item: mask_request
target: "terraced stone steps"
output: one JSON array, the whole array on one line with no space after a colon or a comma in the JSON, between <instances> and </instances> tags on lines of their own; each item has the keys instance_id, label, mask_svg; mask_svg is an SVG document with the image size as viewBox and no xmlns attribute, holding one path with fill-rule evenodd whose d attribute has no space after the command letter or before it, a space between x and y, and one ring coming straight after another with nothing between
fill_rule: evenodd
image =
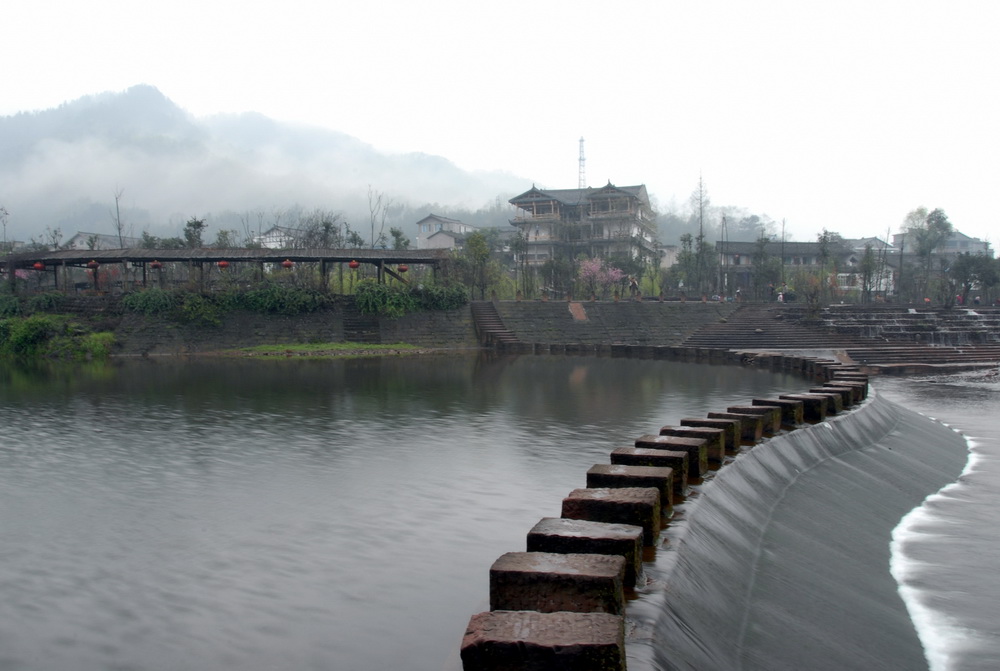
<instances>
[{"instance_id":1,"label":"terraced stone steps","mask_svg":"<svg viewBox=\"0 0 1000 671\"><path fill-rule=\"evenodd\" d=\"M472 301L470 305L476 330L481 342L488 346L518 344L519 340L515 334L506 328L494 304L490 301Z\"/></svg>"},{"instance_id":2,"label":"terraced stone steps","mask_svg":"<svg viewBox=\"0 0 1000 671\"><path fill-rule=\"evenodd\" d=\"M683 346L725 349L841 349L871 343L869 339L854 337L838 333L818 321L811 325L804 322L794 309L772 304L748 304L742 306L723 320L704 326L684 341Z\"/></svg>"}]
</instances>

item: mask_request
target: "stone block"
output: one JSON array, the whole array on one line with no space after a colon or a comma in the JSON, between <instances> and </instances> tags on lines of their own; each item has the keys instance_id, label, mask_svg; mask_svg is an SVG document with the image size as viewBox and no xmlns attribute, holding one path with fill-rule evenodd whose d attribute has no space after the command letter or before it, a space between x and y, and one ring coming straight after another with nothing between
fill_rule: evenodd
<instances>
[{"instance_id":1,"label":"stone block","mask_svg":"<svg viewBox=\"0 0 1000 671\"><path fill-rule=\"evenodd\" d=\"M855 382L835 379L826 383L825 387L842 388L847 388L852 391L851 400L851 405L859 403L864 400L867 386L865 382Z\"/></svg>"},{"instance_id":2,"label":"stone block","mask_svg":"<svg viewBox=\"0 0 1000 671\"><path fill-rule=\"evenodd\" d=\"M702 439L706 441L707 457L709 461L722 462L725 456L726 439L724 429L711 427L675 426L669 426L660 427L659 436Z\"/></svg>"},{"instance_id":3,"label":"stone block","mask_svg":"<svg viewBox=\"0 0 1000 671\"><path fill-rule=\"evenodd\" d=\"M834 393L840 396L839 405L839 410L850 407L852 403L853 390L848 388L831 386L824 384L823 386L810 388L808 393Z\"/></svg>"},{"instance_id":4,"label":"stone block","mask_svg":"<svg viewBox=\"0 0 1000 671\"><path fill-rule=\"evenodd\" d=\"M736 419L704 418L695 418L682 418L679 423L683 427L698 427L717 428L723 431L725 446L726 450L733 451L737 449L740 443L741 437L742 424L741 420Z\"/></svg>"},{"instance_id":5,"label":"stone block","mask_svg":"<svg viewBox=\"0 0 1000 671\"><path fill-rule=\"evenodd\" d=\"M619 555L534 552L509 552L496 559L490 570L490 610L533 610L541 612L603 612L617 614L624 614L624 586L625 558Z\"/></svg>"},{"instance_id":6,"label":"stone block","mask_svg":"<svg viewBox=\"0 0 1000 671\"><path fill-rule=\"evenodd\" d=\"M769 406L776 406L781 408L781 417L782 425L789 428L793 428L805 422L804 413L804 405L802 401L798 401L785 399L752 399L752 405Z\"/></svg>"},{"instance_id":7,"label":"stone block","mask_svg":"<svg viewBox=\"0 0 1000 671\"><path fill-rule=\"evenodd\" d=\"M567 554L597 554L621 556L624 560L624 587L633 588L642 572L643 529L637 525L596 522L583 520L550 517L541 519L527 534L526 548L527 552L541 552Z\"/></svg>"},{"instance_id":8,"label":"stone block","mask_svg":"<svg viewBox=\"0 0 1000 671\"><path fill-rule=\"evenodd\" d=\"M510 671L514 669L525 671L626 671L626 659L624 637L624 620L623 616L604 613L542 613L527 611L494 611L475 614L470 620L462 641L460 653L464 671Z\"/></svg>"},{"instance_id":9,"label":"stone block","mask_svg":"<svg viewBox=\"0 0 1000 671\"><path fill-rule=\"evenodd\" d=\"M652 546L656 542L661 526L660 492L654 488L590 488L573 490L562 502L561 516L570 519L577 519L608 523L629 524L642 527L644 544Z\"/></svg>"},{"instance_id":10,"label":"stone block","mask_svg":"<svg viewBox=\"0 0 1000 671\"><path fill-rule=\"evenodd\" d=\"M814 422L820 422L825 420L827 413L828 399L822 396L809 394L789 394L787 395L779 395L780 399L794 400L803 401L803 406L804 416L806 420Z\"/></svg>"},{"instance_id":11,"label":"stone block","mask_svg":"<svg viewBox=\"0 0 1000 671\"><path fill-rule=\"evenodd\" d=\"M781 408L777 406L755 405L742 405L738 406L729 406L726 411L738 414L748 414L761 416L762 421L762 431L766 434L772 434L780 431L782 416Z\"/></svg>"},{"instance_id":12,"label":"stone block","mask_svg":"<svg viewBox=\"0 0 1000 671\"><path fill-rule=\"evenodd\" d=\"M762 438L764 421L762 417L758 415L745 413L715 412L710 412L706 414L709 418L730 419L738 419L741 423L741 437L744 442L757 442Z\"/></svg>"},{"instance_id":13,"label":"stone block","mask_svg":"<svg viewBox=\"0 0 1000 671\"><path fill-rule=\"evenodd\" d=\"M675 451L686 451L689 455L689 478L700 478L708 472L708 441L703 438L691 438L648 434L635 438L634 445L638 447L653 449L661 449Z\"/></svg>"},{"instance_id":14,"label":"stone block","mask_svg":"<svg viewBox=\"0 0 1000 671\"><path fill-rule=\"evenodd\" d=\"M838 392L818 392L811 388L808 393L812 395L824 397L827 399L827 414L830 415L839 413L843 410L842 395Z\"/></svg>"},{"instance_id":15,"label":"stone block","mask_svg":"<svg viewBox=\"0 0 1000 671\"><path fill-rule=\"evenodd\" d=\"M613 450L610 456L611 463L617 465L624 465L658 467L667 467L672 469L674 494L683 496L687 489L687 480L689 457L687 452L631 447L618 447Z\"/></svg>"},{"instance_id":16,"label":"stone block","mask_svg":"<svg viewBox=\"0 0 1000 671\"><path fill-rule=\"evenodd\" d=\"M595 488L652 487L658 489L661 495L661 515L665 517L670 515L672 511L674 470L668 467L635 466L616 464L596 464L589 469L586 476L586 484L588 488Z\"/></svg>"}]
</instances>

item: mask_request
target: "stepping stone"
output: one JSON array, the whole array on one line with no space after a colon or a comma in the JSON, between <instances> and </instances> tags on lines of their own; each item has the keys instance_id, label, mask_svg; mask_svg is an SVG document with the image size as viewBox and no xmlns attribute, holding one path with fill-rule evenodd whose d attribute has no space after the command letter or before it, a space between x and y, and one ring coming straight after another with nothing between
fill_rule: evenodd
<instances>
[{"instance_id":1,"label":"stepping stone","mask_svg":"<svg viewBox=\"0 0 1000 671\"><path fill-rule=\"evenodd\" d=\"M737 419L701 418L695 418L682 418L678 423L684 427L697 427L718 428L723 430L724 434L725 448L730 451L735 451L738 447L740 442L742 426L742 421Z\"/></svg>"},{"instance_id":2,"label":"stepping stone","mask_svg":"<svg viewBox=\"0 0 1000 671\"><path fill-rule=\"evenodd\" d=\"M617 464L598 464L591 467L587 472L586 487L593 488L654 487L660 491L661 497L661 514L668 517L671 512L673 500L673 486L674 472L672 468L663 467L640 466Z\"/></svg>"},{"instance_id":3,"label":"stepping stone","mask_svg":"<svg viewBox=\"0 0 1000 671\"><path fill-rule=\"evenodd\" d=\"M611 463L617 465L649 466L654 467L667 467L672 469L674 493L683 497L687 489L687 480L689 456L687 452L672 451L646 448L624 447L619 447L614 449L610 455Z\"/></svg>"},{"instance_id":4,"label":"stepping stone","mask_svg":"<svg viewBox=\"0 0 1000 671\"><path fill-rule=\"evenodd\" d=\"M633 588L642 572L643 529L635 525L597 522L572 519L547 517L539 521L528 533L526 546L527 552L541 552L571 554L600 554L621 556L625 560L624 587Z\"/></svg>"},{"instance_id":5,"label":"stepping stone","mask_svg":"<svg viewBox=\"0 0 1000 671\"><path fill-rule=\"evenodd\" d=\"M619 555L534 552L509 552L496 559L490 570L490 610L533 610L541 612L603 612L617 614L624 614L624 594L623 587L625 559Z\"/></svg>"},{"instance_id":6,"label":"stepping stone","mask_svg":"<svg viewBox=\"0 0 1000 671\"><path fill-rule=\"evenodd\" d=\"M781 408L782 414L781 418L783 426L794 427L804 423L804 402L785 399L752 399L752 405L757 406L777 406Z\"/></svg>"},{"instance_id":7,"label":"stepping stone","mask_svg":"<svg viewBox=\"0 0 1000 671\"><path fill-rule=\"evenodd\" d=\"M707 457L709 461L722 462L725 456L725 430L720 428L685 426L663 426L659 432L660 436L668 436L688 438L699 438L706 441Z\"/></svg>"},{"instance_id":8,"label":"stepping stone","mask_svg":"<svg viewBox=\"0 0 1000 671\"><path fill-rule=\"evenodd\" d=\"M686 451L689 455L689 478L701 478L708 470L708 448L707 441L703 438L689 438L647 434L635 439L634 443L636 447L677 451Z\"/></svg>"},{"instance_id":9,"label":"stepping stone","mask_svg":"<svg viewBox=\"0 0 1000 671\"><path fill-rule=\"evenodd\" d=\"M583 671L587 670L626 671L626 659L624 637L624 620L623 616L604 613L541 613L529 611L493 611L476 614L470 620L463 638L460 652L464 671L505 671L516 669Z\"/></svg>"},{"instance_id":10,"label":"stepping stone","mask_svg":"<svg viewBox=\"0 0 1000 671\"><path fill-rule=\"evenodd\" d=\"M644 544L650 546L655 543L660 531L661 523L660 492L653 488L593 488L573 490L562 502L561 517L609 523L629 524L642 527Z\"/></svg>"}]
</instances>

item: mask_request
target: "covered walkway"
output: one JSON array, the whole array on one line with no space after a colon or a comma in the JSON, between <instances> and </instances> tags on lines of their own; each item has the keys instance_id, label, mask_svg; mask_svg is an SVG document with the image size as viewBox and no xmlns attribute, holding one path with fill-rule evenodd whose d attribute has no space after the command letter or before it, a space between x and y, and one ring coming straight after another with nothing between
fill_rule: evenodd
<instances>
[{"instance_id":1,"label":"covered walkway","mask_svg":"<svg viewBox=\"0 0 1000 671\"><path fill-rule=\"evenodd\" d=\"M56 289L65 288L69 282L69 271L73 268L93 270L103 267L118 265L124 270L138 271L141 275L136 282L146 286L148 270L157 270L172 264L182 264L195 270L200 279L204 276L205 266L236 267L240 264L253 264L263 269L264 264L277 264L290 269L301 263L316 263L325 281L331 268L341 264L375 266L377 280L382 283L387 276L406 282L403 274L412 266L430 266L435 272L448 262L448 250L329 249L249 249L241 248L151 249L137 248L102 250L66 250L12 254L0 261L0 267L5 279L15 286L18 273L10 271L29 270L54 273Z\"/></svg>"}]
</instances>

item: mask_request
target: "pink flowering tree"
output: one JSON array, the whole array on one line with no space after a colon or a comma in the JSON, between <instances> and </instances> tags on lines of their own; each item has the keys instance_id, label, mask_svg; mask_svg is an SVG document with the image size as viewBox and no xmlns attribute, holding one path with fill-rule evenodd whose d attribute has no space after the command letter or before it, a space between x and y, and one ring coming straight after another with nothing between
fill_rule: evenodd
<instances>
[{"instance_id":1,"label":"pink flowering tree","mask_svg":"<svg viewBox=\"0 0 1000 671\"><path fill-rule=\"evenodd\" d=\"M579 265L578 279L582 282L590 295L606 298L612 286L621 282L624 277L624 272L613 266L606 265L602 259L596 258L582 260Z\"/></svg>"}]
</instances>

